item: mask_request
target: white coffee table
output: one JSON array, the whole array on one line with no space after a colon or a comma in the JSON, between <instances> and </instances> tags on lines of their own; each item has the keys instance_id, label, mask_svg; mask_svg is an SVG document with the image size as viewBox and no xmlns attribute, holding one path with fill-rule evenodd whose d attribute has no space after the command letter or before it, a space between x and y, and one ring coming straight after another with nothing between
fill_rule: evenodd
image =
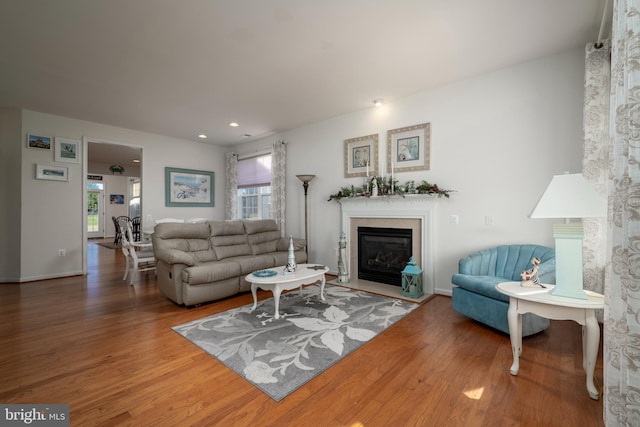
<instances>
[{"instance_id":1,"label":"white coffee table","mask_svg":"<svg viewBox=\"0 0 640 427\"><path fill-rule=\"evenodd\" d=\"M325 300L323 293L325 284L325 275L329 270L327 266L308 264L298 264L295 272L286 274L283 274L284 266L275 267L270 269L277 272L277 275L266 277L258 277L252 273L246 276L246 280L251 283L251 290L254 302L252 310L255 310L257 306L257 288L272 291L275 303L275 311L274 318L279 319L279 301L281 293L286 290L291 290L299 287L301 292L302 284L312 284L319 280L321 283L320 296L323 301Z\"/></svg>"},{"instance_id":2,"label":"white coffee table","mask_svg":"<svg viewBox=\"0 0 640 427\"><path fill-rule=\"evenodd\" d=\"M604 300L603 295L590 291L586 291L588 299L585 300L551 295L552 285L544 285L546 288L537 288L523 287L520 282L502 282L495 287L498 291L509 296L508 320L513 357L513 363L510 369L510 373L515 376L519 370L519 356L522 351L522 326L521 315L525 313L533 313L546 318L558 320L572 320L583 326L583 367L587 376L586 385L590 397L597 401L600 394L594 384L593 376L600 338L600 330L595 315L595 310L604 308Z\"/></svg>"}]
</instances>

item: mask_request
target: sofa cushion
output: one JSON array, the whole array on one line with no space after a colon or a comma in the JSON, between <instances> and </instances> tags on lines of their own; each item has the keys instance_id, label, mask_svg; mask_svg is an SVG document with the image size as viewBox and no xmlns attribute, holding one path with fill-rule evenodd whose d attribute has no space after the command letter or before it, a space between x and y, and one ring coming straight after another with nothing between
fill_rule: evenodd
<instances>
[{"instance_id":1,"label":"sofa cushion","mask_svg":"<svg viewBox=\"0 0 640 427\"><path fill-rule=\"evenodd\" d=\"M512 280L506 278L494 276L482 275L476 275L454 274L452 277L452 283L457 286L472 292L486 296L495 299L507 302L509 301L509 297L507 295L503 294L496 290L496 285L502 282L507 282Z\"/></svg>"},{"instance_id":2,"label":"sofa cushion","mask_svg":"<svg viewBox=\"0 0 640 427\"><path fill-rule=\"evenodd\" d=\"M281 234L274 220L253 220L249 221L245 221L245 229L247 233L248 240L254 255L258 255L276 251L278 241L281 237Z\"/></svg>"},{"instance_id":3,"label":"sofa cushion","mask_svg":"<svg viewBox=\"0 0 640 427\"><path fill-rule=\"evenodd\" d=\"M245 235L244 225L242 221L209 221L210 228L211 232L211 236L219 236L240 235Z\"/></svg>"},{"instance_id":4,"label":"sofa cushion","mask_svg":"<svg viewBox=\"0 0 640 427\"><path fill-rule=\"evenodd\" d=\"M154 230L154 236L163 239L208 239L210 232L209 224L203 223L193 224L179 223L160 223L155 225Z\"/></svg>"},{"instance_id":5,"label":"sofa cushion","mask_svg":"<svg viewBox=\"0 0 640 427\"><path fill-rule=\"evenodd\" d=\"M266 231L247 236L253 253L255 255L256 255L274 252L277 250L277 243L281 236L279 231Z\"/></svg>"},{"instance_id":6,"label":"sofa cushion","mask_svg":"<svg viewBox=\"0 0 640 427\"><path fill-rule=\"evenodd\" d=\"M210 229L208 224L164 223L156 224L152 237L155 257L171 264L179 263L189 265L194 265L203 262L215 261L217 257L210 245L209 238Z\"/></svg>"},{"instance_id":7,"label":"sofa cushion","mask_svg":"<svg viewBox=\"0 0 640 427\"><path fill-rule=\"evenodd\" d=\"M244 226L242 221L214 221L209 223L211 230L211 243L218 260L222 260L227 258L253 254L248 243L247 237L244 231Z\"/></svg>"},{"instance_id":8,"label":"sofa cushion","mask_svg":"<svg viewBox=\"0 0 640 427\"><path fill-rule=\"evenodd\" d=\"M246 234L250 235L262 232L271 231L279 231L278 227L275 221L271 219L266 219L262 220L251 220L243 221L244 227Z\"/></svg>"},{"instance_id":9,"label":"sofa cushion","mask_svg":"<svg viewBox=\"0 0 640 427\"><path fill-rule=\"evenodd\" d=\"M229 261L219 261L215 262L205 263L185 268L182 272L182 281L191 285L210 283L227 279L237 277L241 274L240 265L237 263Z\"/></svg>"},{"instance_id":10,"label":"sofa cushion","mask_svg":"<svg viewBox=\"0 0 640 427\"><path fill-rule=\"evenodd\" d=\"M232 258L227 261L237 263L240 267L241 274L244 275L249 274L255 271L260 270L272 268L276 266L275 262L272 256L268 254L262 255L253 255L237 257Z\"/></svg>"},{"instance_id":11,"label":"sofa cushion","mask_svg":"<svg viewBox=\"0 0 640 427\"><path fill-rule=\"evenodd\" d=\"M461 259L459 263L459 274L496 276L505 278L509 281L521 281L520 274L523 270L528 270L532 268L531 260L535 257L539 257L541 262L539 275L541 281L548 283L555 283L555 252L553 248L531 244L515 245L503 245L488 249L482 250ZM548 275L548 273L552 271L554 275ZM546 276L550 276L548 280Z\"/></svg>"},{"instance_id":12,"label":"sofa cushion","mask_svg":"<svg viewBox=\"0 0 640 427\"><path fill-rule=\"evenodd\" d=\"M289 244L290 242L290 238L282 238L278 240L276 247L276 251L288 251ZM297 238L293 238L294 250L295 252L300 251L305 251L306 243L305 239Z\"/></svg>"}]
</instances>

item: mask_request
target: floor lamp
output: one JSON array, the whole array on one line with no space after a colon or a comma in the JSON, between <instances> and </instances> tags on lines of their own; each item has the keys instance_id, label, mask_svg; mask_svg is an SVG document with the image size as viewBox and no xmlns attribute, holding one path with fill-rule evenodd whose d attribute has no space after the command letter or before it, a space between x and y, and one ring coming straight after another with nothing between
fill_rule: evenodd
<instances>
[{"instance_id":1,"label":"floor lamp","mask_svg":"<svg viewBox=\"0 0 640 427\"><path fill-rule=\"evenodd\" d=\"M305 251L308 257L309 240L308 233L308 203L307 199L309 183L311 180L315 178L315 175L305 174L296 175L298 179L303 182L304 193L305 203L305 239L306 243L305 247ZM308 263L308 258L307 261Z\"/></svg>"},{"instance_id":2,"label":"floor lamp","mask_svg":"<svg viewBox=\"0 0 640 427\"><path fill-rule=\"evenodd\" d=\"M556 223L553 227L555 243L556 273L556 285L551 293L558 296L581 299L588 299L583 289L583 264L582 260L583 240L583 225L581 220L570 222L570 218L580 218L605 217L607 209L605 200L581 174L565 174L554 176L532 213L530 218L565 218L565 223Z\"/></svg>"}]
</instances>

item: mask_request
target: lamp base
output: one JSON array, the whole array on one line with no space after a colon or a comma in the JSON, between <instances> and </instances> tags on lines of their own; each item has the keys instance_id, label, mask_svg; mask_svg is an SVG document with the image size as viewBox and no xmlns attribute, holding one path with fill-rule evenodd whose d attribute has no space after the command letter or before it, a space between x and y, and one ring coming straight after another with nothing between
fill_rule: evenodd
<instances>
[{"instance_id":1,"label":"lamp base","mask_svg":"<svg viewBox=\"0 0 640 427\"><path fill-rule=\"evenodd\" d=\"M580 299L588 299L583 289L583 271L582 252L583 226L581 222L572 222L574 223L554 224L554 229L556 264L556 285L551 294L564 297Z\"/></svg>"},{"instance_id":2,"label":"lamp base","mask_svg":"<svg viewBox=\"0 0 640 427\"><path fill-rule=\"evenodd\" d=\"M587 294L581 289L574 289L563 287L558 288L556 284L556 287L551 292L552 295L556 296L572 298L580 299L584 299L584 300L588 299Z\"/></svg>"}]
</instances>

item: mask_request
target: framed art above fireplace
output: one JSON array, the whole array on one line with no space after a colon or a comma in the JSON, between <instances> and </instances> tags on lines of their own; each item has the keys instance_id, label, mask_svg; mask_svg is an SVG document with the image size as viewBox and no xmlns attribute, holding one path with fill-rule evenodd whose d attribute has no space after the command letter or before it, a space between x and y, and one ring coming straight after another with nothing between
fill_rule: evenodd
<instances>
[{"instance_id":1,"label":"framed art above fireplace","mask_svg":"<svg viewBox=\"0 0 640 427\"><path fill-rule=\"evenodd\" d=\"M387 172L390 173L426 170L430 170L430 123L424 123L422 124L390 130L387 133Z\"/></svg>"},{"instance_id":2,"label":"framed art above fireplace","mask_svg":"<svg viewBox=\"0 0 640 427\"><path fill-rule=\"evenodd\" d=\"M345 178L356 177L377 176L378 166L378 134L370 135L344 140L344 170Z\"/></svg>"}]
</instances>

